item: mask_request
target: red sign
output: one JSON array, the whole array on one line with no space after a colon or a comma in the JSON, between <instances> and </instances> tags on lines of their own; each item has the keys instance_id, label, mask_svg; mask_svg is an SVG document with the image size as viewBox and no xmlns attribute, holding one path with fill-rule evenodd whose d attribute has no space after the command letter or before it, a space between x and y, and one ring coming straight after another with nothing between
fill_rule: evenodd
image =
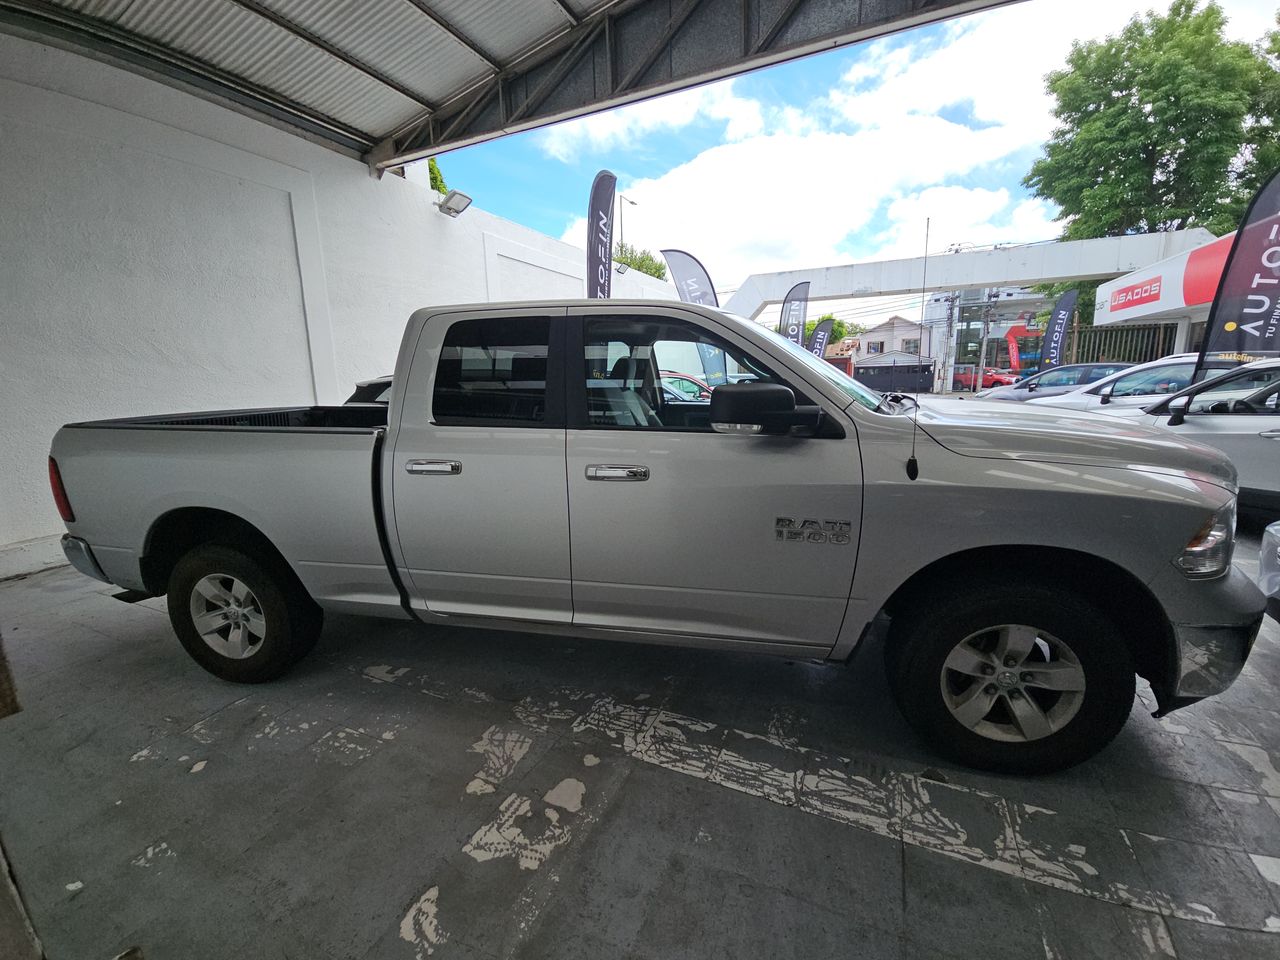
<instances>
[{"instance_id":1,"label":"red sign","mask_svg":"<svg viewBox=\"0 0 1280 960\"><path fill-rule=\"evenodd\" d=\"M1216 293L1234 238L1234 232L1214 242L1190 251L1187 258L1183 281L1183 300L1188 306L1211 303Z\"/></svg>"},{"instance_id":2,"label":"red sign","mask_svg":"<svg viewBox=\"0 0 1280 960\"><path fill-rule=\"evenodd\" d=\"M1113 291L1110 301L1110 310L1114 311L1157 301L1161 298L1162 277L1151 278Z\"/></svg>"}]
</instances>

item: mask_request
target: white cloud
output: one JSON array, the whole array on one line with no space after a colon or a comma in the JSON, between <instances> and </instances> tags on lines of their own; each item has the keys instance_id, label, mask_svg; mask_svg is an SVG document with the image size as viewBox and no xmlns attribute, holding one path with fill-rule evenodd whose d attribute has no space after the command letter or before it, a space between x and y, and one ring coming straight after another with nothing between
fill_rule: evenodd
<instances>
[{"instance_id":1,"label":"white cloud","mask_svg":"<svg viewBox=\"0 0 1280 960\"><path fill-rule=\"evenodd\" d=\"M929 186L970 172L1004 155L1005 147L991 130L973 130L935 116L909 115L892 128L805 134L776 133L716 147L657 177L627 184L625 194L638 203L623 209L622 232L628 241L647 248L678 247L699 255L719 284L737 284L751 272L823 265L851 259L839 251L849 236L867 229L886 200L902 199L889 205L891 229L876 238L885 251L897 245L903 235L899 225L918 212L921 230L930 201L939 220L938 231L952 242L973 239L962 232L979 220L975 209L992 218L1010 201L1007 192L948 187L939 193L926 192ZM578 218L565 231L564 239L585 246L585 226ZM927 151L912 147L920 142L932 145ZM948 218L956 226L943 228Z\"/></svg>"},{"instance_id":2,"label":"white cloud","mask_svg":"<svg viewBox=\"0 0 1280 960\"><path fill-rule=\"evenodd\" d=\"M931 219L930 251L965 242L978 245L1046 240L1060 234L1053 206L1025 196L1017 185L1027 153L1046 141L1054 124L1043 75L1064 63L1072 41L1115 33L1141 8L1112 0L1040 0L1000 8L950 23L939 40L908 34L862 47L838 86L805 109L765 104L739 96L727 82L555 128L543 135L548 153L568 157L580 149L630 143L644 133L680 127L701 115L726 121L725 142L663 173L625 185L625 194L639 205L624 207L622 229L627 241L652 249L683 247L701 258L719 285L735 286L751 273L849 262L851 248L864 260L918 255L924 248L925 218ZM1272 0L1228 0L1224 4L1232 37L1257 40L1273 21ZM585 226L580 217L568 225L563 239L585 246ZM972 184L1005 184L999 190Z\"/></svg>"},{"instance_id":3,"label":"white cloud","mask_svg":"<svg viewBox=\"0 0 1280 960\"><path fill-rule=\"evenodd\" d=\"M731 142L759 133L764 125L762 106L757 100L737 96L731 79L647 100L628 106L561 123L539 132L536 141L543 152L566 163L585 150L597 151L628 146L641 136L655 132L675 130L689 125L702 118L724 122L724 138Z\"/></svg>"}]
</instances>

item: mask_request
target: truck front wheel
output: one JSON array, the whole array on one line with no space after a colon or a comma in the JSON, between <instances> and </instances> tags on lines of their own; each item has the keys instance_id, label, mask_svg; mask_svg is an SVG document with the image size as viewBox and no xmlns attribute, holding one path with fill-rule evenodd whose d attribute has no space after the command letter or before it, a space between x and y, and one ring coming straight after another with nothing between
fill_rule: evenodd
<instances>
[{"instance_id":1,"label":"truck front wheel","mask_svg":"<svg viewBox=\"0 0 1280 960\"><path fill-rule=\"evenodd\" d=\"M284 674L314 646L322 626L322 613L287 571L274 571L272 567L227 546L210 544L195 548L178 561L170 577L167 598L170 619L182 645L197 663L214 675L233 682L258 683L273 680Z\"/></svg>"},{"instance_id":2,"label":"truck front wheel","mask_svg":"<svg viewBox=\"0 0 1280 960\"><path fill-rule=\"evenodd\" d=\"M1096 753L1116 736L1130 714L1135 694L1135 665L1122 635L1105 613L1076 594L1031 584L1004 583L934 597L894 621L886 661L895 698L906 719L937 752L968 766L1005 772L1046 773L1075 765Z\"/></svg>"}]
</instances>

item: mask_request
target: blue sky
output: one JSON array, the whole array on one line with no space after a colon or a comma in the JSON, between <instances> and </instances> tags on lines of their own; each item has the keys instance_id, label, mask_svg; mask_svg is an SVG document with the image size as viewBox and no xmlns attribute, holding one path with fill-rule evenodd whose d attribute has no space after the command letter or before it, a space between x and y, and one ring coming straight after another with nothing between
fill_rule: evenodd
<instances>
[{"instance_id":1,"label":"blue sky","mask_svg":"<svg viewBox=\"0 0 1280 960\"><path fill-rule=\"evenodd\" d=\"M1019 183L1052 130L1051 102L1044 90L1043 75L1063 63L1072 40L1111 35L1144 6L1121 0L1034 0L772 67L736 78L446 154L438 160L450 185L468 193L488 211L582 246L584 206L595 171L607 167L619 176L619 191L637 202L622 208L621 229L628 241L653 249L679 246L704 260L718 288L735 287L750 273L920 254L928 217L931 253L956 244L1019 243L1051 239L1059 233L1055 207L1032 197ZM1233 37L1258 40L1275 15L1274 0L1222 0Z\"/></svg>"}]
</instances>

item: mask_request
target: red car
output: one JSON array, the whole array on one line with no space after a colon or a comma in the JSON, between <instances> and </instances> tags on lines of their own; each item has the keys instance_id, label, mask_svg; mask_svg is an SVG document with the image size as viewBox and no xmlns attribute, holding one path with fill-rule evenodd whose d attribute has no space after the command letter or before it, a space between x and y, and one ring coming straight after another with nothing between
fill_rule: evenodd
<instances>
[{"instance_id":1,"label":"red car","mask_svg":"<svg viewBox=\"0 0 1280 960\"><path fill-rule=\"evenodd\" d=\"M663 383L684 397L684 399L698 401L710 399L712 388L702 379L690 374L664 370L660 370L660 376Z\"/></svg>"},{"instance_id":2,"label":"red car","mask_svg":"<svg viewBox=\"0 0 1280 960\"><path fill-rule=\"evenodd\" d=\"M1007 386L1015 383L1021 378L1018 374L1001 370L996 368L986 367L983 373L981 383L981 388L986 389L999 386ZM952 390L973 390L976 369L957 371L953 374Z\"/></svg>"}]
</instances>

